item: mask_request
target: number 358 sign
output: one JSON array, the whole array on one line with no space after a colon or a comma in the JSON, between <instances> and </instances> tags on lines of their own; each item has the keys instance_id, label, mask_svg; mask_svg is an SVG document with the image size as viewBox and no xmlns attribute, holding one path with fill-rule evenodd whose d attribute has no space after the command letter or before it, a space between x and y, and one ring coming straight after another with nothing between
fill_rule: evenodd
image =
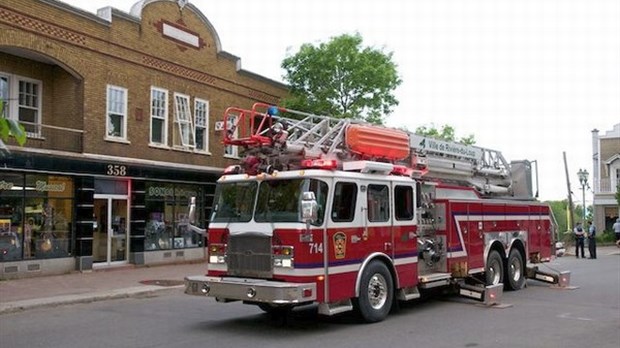
<instances>
[{"instance_id":1,"label":"number 358 sign","mask_svg":"<svg viewBox=\"0 0 620 348\"><path fill-rule=\"evenodd\" d=\"M127 167L124 165L119 165L107 164L106 167L106 175L113 176L126 176L127 174Z\"/></svg>"}]
</instances>

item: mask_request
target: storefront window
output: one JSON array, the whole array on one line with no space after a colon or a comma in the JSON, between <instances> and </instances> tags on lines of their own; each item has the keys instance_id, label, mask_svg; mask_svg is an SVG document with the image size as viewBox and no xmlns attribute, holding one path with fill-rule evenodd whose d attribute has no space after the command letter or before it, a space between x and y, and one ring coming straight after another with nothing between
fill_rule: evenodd
<instances>
[{"instance_id":1,"label":"storefront window","mask_svg":"<svg viewBox=\"0 0 620 348\"><path fill-rule=\"evenodd\" d=\"M23 219L23 188L24 176L19 174L2 174L0 177L0 261L8 261L21 260L25 248L30 244L24 245L24 235L22 227ZM30 254L29 248L26 254Z\"/></svg>"},{"instance_id":2,"label":"storefront window","mask_svg":"<svg viewBox=\"0 0 620 348\"><path fill-rule=\"evenodd\" d=\"M146 185L146 201L147 219L145 231L146 236L145 241L145 250L158 250L177 249L195 247L201 247L203 244L203 236L189 229L189 221L188 217L190 197L197 197L197 211L202 211L203 203L200 187L188 185L177 185L161 183L152 183ZM203 221L202 216L197 216L197 221Z\"/></svg>"},{"instance_id":3,"label":"storefront window","mask_svg":"<svg viewBox=\"0 0 620 348\"><path fill-rule=\"evenodd\" d=\"M0 196L1 200L0 211L0 253L4 261L24 259L65 257L70 255L70 243L72 231L73 183L71 178L60 176L8 174L3 174L0 178Z\"/></svg>"}]
</instances>

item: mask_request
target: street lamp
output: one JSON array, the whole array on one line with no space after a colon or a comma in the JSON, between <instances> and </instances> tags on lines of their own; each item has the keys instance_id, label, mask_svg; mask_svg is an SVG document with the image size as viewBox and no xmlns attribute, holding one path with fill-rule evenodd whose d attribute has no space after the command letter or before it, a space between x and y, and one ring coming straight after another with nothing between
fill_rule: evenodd
<instances>
[{"instance_id":1,"label":"street lamp","mask_svg":"<svg viewBox=\"0 0 620 348\"><path fill-rule=\"evenodd\" d=\"M581 185L582 192L583 208L583 218L582 222L585 223L586 215L585 196L585 191L587 186L589 189L588 180L588 176L589 174L587 170L583 169L579 169L578 174L579 181Z\"/></svg>"}]
</instances>

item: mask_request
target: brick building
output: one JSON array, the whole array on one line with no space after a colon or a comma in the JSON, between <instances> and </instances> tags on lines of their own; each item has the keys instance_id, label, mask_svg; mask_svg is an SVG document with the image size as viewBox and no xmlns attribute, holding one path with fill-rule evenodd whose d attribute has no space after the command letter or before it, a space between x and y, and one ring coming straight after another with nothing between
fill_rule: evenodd
<instances>
[{"instance_id":1,"label":"brick building","mask_svg":"<svg viewBox=\"0 0 620 348\"><path fill-rule=\"evenodd\" d=\"M615 195L620 186L620 123L615 125L612 129L600 135L597 129L592 130L593 175L593 223L597 226L600 231L605 230L612 231L612 225L620 215L620 206L617 201Z\"/></svg>"},{"instance_id":2,"label":"brick building","mask_svg":"<svg viewBox=\"0 0 620 348\"><path fill-rule=\"evenodd\" d=\"M131 264L151 264L204 258L204 238L187 227L187 203L190 196L198 197L199 225L206 226L216 180L222 168L235 159L236 149L222 146L220 135L215 126L228 106L250 107L255 102L275 104L288 92L285 85L241 69L239 58L223 51L216 31L203 13L187 1L143 0L136 3L128 14L109 7L92 14L55 0L7 0L0 2L0 95L6 103L3 117L19 120L25 127L29 137L24 148L8 143L9 153L1 153L0 165L0 279Z\"/></svg>"}]
</instances>

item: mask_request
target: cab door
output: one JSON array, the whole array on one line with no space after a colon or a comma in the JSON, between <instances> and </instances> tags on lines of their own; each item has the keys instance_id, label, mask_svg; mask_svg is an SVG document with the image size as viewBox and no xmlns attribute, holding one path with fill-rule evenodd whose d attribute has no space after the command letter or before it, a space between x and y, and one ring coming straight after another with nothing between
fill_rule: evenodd
<instances>
[{"instance_id":1,"label":"cab door","mask_svg":"<svg viewBox=\"0 0 620 348\"><path fill-rule=\"evenodd\" d=\"M401 287L413 286L417 281L417 229L415 223L415 184L393 183L393 209L392 236L393 250L392 257L396 266L396 270Z\"/></svg>"}]
</instances>

